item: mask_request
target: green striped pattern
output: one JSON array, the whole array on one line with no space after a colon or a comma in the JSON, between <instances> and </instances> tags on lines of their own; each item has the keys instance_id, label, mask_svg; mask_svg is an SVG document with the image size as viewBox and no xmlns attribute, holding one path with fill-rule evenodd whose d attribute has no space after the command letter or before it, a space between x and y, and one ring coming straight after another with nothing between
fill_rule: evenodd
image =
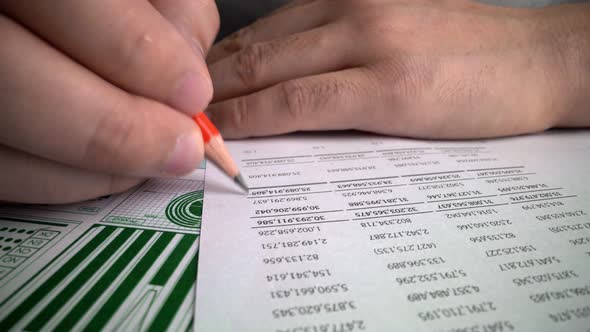
<instances>
[{"instance_id":1,"label":"green striped pattern","mask_svg":"<svg viewBox=\"0 0 590 332\"><path fill-rule=\"evenodd\" d=\"M81 237L76 253L65 259L66 251L61 254L65 258L53 260L49 267L25 283L36 287L25 287L0 309L0 331L8 331L17 327L29 331L49 330L62 331L75 329L100 330L108 326L115 327L134 319L139 314L129 317L130 308L148 291L156 297L141 314L142 320L137 323L141 330L151 329L164 330L176 320L182 319L178 310L182 304L192 300L191 289L195 283L196 263L196 245L197 235L165 232L108 226L94 226Z\"/></svg>"},{"instance_id":2,"label":"green striped pattern","mask_svg":"<svg viewBox=\"0 0 590 332\"><path fill-rule=\"evenodd\" d=\"M191 260L191 264L188 265L183 272L180 279L173 289L171 293L166 300L164 306L167 310L160 311L160 312L153 321L152 325L149 327L148 331L155 332L160 331L164 331L168 328L175 314L188 294L196 278L196 265L197 263L195 255L195 259Z\"/></svg>"}]
</instances>

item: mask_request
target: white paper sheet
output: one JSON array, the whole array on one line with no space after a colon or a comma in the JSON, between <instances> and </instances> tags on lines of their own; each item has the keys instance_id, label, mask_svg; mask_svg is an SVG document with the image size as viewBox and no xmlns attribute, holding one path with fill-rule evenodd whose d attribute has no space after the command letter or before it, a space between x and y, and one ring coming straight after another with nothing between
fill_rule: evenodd
<instances>
[{"instance_id":1,"label":"white paper sheet","mask_svg":"<svg viewBox=\"0 0 590 332\"><path fill-rule=\"evenodd\" d=\"M382 331L590 331L590 131L558 132L541 135L485 141L449 142L427 142L354 134L290 136L228 143L252 189L248 196L225 186L226 178L216 169L208 171L199 262L195 323L196 331L288 331L307 332Z\"/></svg>"}]
</instances>

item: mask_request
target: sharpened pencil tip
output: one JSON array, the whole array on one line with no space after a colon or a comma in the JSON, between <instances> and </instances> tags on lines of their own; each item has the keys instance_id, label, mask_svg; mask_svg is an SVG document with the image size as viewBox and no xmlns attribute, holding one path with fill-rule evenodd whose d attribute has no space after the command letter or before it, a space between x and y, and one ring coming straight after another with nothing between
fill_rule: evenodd
<instances>
[{"instance_id":1,"label":"sharpened pencil tip","mask_svg":"<svg viewBox=\"0 0 590 332\"><path fill-rule=\"evenodd\" d=\"M234 182L238 184L245 192L246 193L250 192L249 191L249 189L245 181L240 173L234 177Z\"/></svg>"}]
</instances>

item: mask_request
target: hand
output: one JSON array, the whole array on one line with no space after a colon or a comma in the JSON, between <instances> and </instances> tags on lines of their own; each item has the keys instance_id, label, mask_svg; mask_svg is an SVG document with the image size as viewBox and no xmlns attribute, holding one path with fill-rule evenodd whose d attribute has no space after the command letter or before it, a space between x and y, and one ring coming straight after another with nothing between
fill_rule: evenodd
<instances>
[{"instance_id":1,"label":"hand","mask_svg":"<svg viewBox=\"0 0 590 332\"><path fill-rule=\"evenodd\" d=\"M580 97L590 95L582 87L590 73L582 71L576 59L590 59L590 53L580 54L581 40L589 41L588 5L559 6L546 9L521 9L494 7L465 0L448 1L432 0L300 0L292 3L230 36L213 47L208 57L215 92L214 103L207 111L226 137L242 137L278 134L301 130L323 130L354 129L407 137L459 139L512 135L541 131L556 125L571 125L572 121L563 121L583 104ZM587 102L584 107L586 125L590 124ZM576 40L582 30L585 37Z\"/></svg>"},{"instance_id":2,"label":"hand","mask_svg":"<svg viewBox=\"0 0 590 332\"><path fill-rule=\"evenodd\" d=\"M0 201L35 203L61 203L81 200L127 189L149 176L172 176L186 173L195 168L203 157L203 146L200 132L189 116L204 109L212 97L212 86L204 59L218 30L219 17L213 0L89 1L66 0L60 1L28 1L10 0L0 2L0 166Z\"/></svg>"}]
</instances>

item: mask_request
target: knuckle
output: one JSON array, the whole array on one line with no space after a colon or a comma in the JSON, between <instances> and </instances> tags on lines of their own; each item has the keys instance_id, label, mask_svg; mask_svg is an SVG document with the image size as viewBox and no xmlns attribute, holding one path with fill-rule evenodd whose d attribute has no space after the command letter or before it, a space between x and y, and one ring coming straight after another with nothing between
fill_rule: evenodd
<instances>
[{"instance_id":1,"label":"knuckle","mask_svg":"<svg viewBox=\"0 0 590 332\"><path fill-rule=\"evenodd\" d=\"M112 60L114 64L113 68L114 72L112 76L119 77L125 81L130 77L136 80L140 77L142 81L158 81L162 79L162 75L167 64L174 63L174 50L181 49L181 41L174 33L164 39L163 32L152 31L139 25L132 24L128 28L125 36L120 39L119 45L116 46L115 55ZM145 75L145 68L150 68L151 73L157 73L154 75Z\"/></svg>"},{"instance_id":2,"label":"knuckle","mask_svg":"<svg viewBox=\"0 0 590 332\"><path fill-rule=\"evenodd\" d=\"M127 33L121 41L116 52L117 56L113 59L117 64L118 70L122 72L127 73L136 68L135 64L139 62L140 58L152 53L155 51L152 45L152 38L148 31L138 29L134 24L127 28Z\"/></svg>"},{"instance_id":3,"label":"knuckle","mask_svg":"<svg viewBox=\"0 0 590 332\"><path fill-rule=\"evenodd\" d=\"M252 36L254 32L251 24L247 26L242 28L236 31L230 35L231 39L235 40L236 41L243 46L244 46L250 43Z\"/></svg>"},{"instance_id":4,"label":"knuckle","mask_svg":"<svg viewBox=\"0 0 590 332\"><path fill-rule=\"evenodd\" d=\"M377 6L362 11L356 16L343 23L347 28L351 34L358 36L370 44L376 42L378 46L383 44L383 36L413 31L414 33L416 25L420 23L411 14L407 14L404 9L394 12L384 10Z\"/></svg>"},{"instance_id":5,"label":"knuckle","mask_svg":"<svg viewBox=\"0 0 590 332\"><path fill-rule=\"evenodd\" d=\"M220 17L216 2L213 0L199 0L195 2L191 0L183 0L192 3L196 3L197 7L196 12L199 18L206 22L206 27L201 28L205 34L205 38L208 45L212 44L216 36L219 31L220 25Z\"/></svg>"},{"instance_id":6,"label":"knuckle","mask_svg":"<svg viewBox=\"0 0 590 332\"><path fill-rule=\"evenodd\" d=\"M253 44L244 48L239 52L235 54L235 63L234 68L236 76L246 88L255 87L259 81L262 74L265 52L261 44Z\"/></svg>"},{"instance_id":7,"label":"knuckle","mask_svg":"<svg viewBox=\"0 0 590 332\"><path fill-rule=\"evenodd\" d=\"M237 52L243 49L248 43L251 27L247 26L231 34L224 39L220 44L226 52L231 53Z\"/></svg>"},{"instance_id":8,"label":"knuckle","mask_svg":"<svg viewBox=\"0 0 590 332\"><path fill-rule=\"evenodd\" d=\"M289 81L280 85L281 89L282 103L289 117L293 120L299 120L304 117L306 112L310 105L310 95L305 87L300 82L294 81Z\"/></svg>"},{"instance_id":9,"label":"knuckle","mask_svg":"<svg viewBox=\"0 0 590 332\"><path fill-rule=\"evenodd\" d=\"M357 87L352 85L349 80L345 80L332 78L333 79L325 79L312 90L313 91L315 104L312 106L318 107L323 106L323 102L329 98L339 98L350 97L354 96L358 94Z\"/></svg>"},{"instance_id":10,"label":"knuckle","mask_svg":"<svg viewBox=\"0 0 590 332\"><path fill-rule=\"evenodd\" d=\"M249 107L247 99L248 98L242 97L241 98L237 98L232 102L234 103L233 107L233 111L231 114L231 122L234 128L241 130L246 130L249 126Z\"/></svg>"},{"instance_id":11,"label":"knuckle","mask_svg":"<svg viewBox=\"0 0 590 332\"><path fill-rule=\"evenodd\" d=\"M216 1L212 0L206 0L206 5L208 9L208 14L210 18L211 16L212 21L211 23L214 29L215 33L212 37L214 40L220 27L220 15L217 6Z\"/></svg>"},{"instance_id":12,"label":"knuckle","mask_svg":"<svg viewBox=\"0 0 590 332\"><path fill-rule=\"evenodd\" d=\"M348 100L352 102L361 96L363 90L362 83L356 83L349 80L345 80L336 78L324 78L324 79L312 82L307 82L300 80L288 81L279 86L281 87L282 102L291 119L296 120L300 120L304 117L314 116L314 112L330 111L325 108L336 100Z\"/></svg>"},{"instance_id":13,"label":"knuckle","mask_svg":"<svg viewBox=\"0 0 590 332\"><path fill-rule=\"evenodd\" d=\"M395 56L373 69L373 73L380 73L379 80L389 82L390 92L395 98L405 100L416 100L425 93L425 91L431 88L434 82L434 76L433 71L429 66L418 59L414 59L406 56Z\"/></svg>"}]
</instances>

